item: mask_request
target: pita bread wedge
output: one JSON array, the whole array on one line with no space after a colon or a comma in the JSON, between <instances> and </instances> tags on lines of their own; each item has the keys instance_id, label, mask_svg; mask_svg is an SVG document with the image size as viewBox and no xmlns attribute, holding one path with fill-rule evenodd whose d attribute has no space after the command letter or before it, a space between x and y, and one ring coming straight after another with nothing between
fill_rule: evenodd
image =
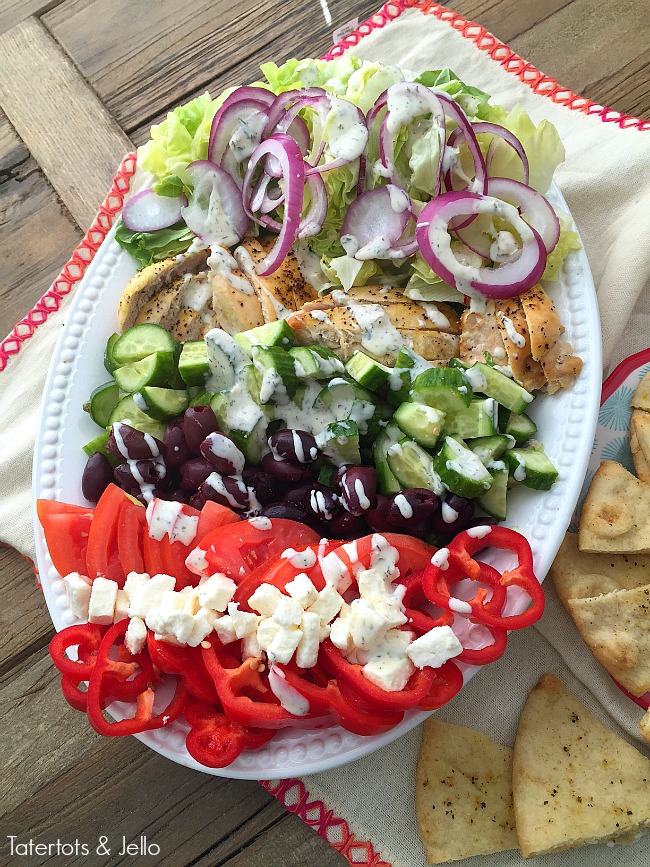
<instances>
[{"instance_id":1,"label":"pita bread wedge","mask_svg":"<svg viewBox=\"0 0 650 867\"><path fill-rule=\"evenodd\" d=\"M595 474L586 497L579 524L579 546L581 551L617 553L650 552L650 487L637 479L618 463L604 460Z\"/></svg>"},{"instance_id":2,"label":"pita bread wedge","mask_svg":"<svg viewBox=\"0 0 650 867\"><path fill-rule=\"evenodd\" d=\"M650 466L632 425L630 431L630 446L634 467L638 478L646 484L650 484Z\"/></svg>"},{"instance_id":3,"label":"pita bread wedge","mask_svg":"<svg viewBox=\"0 0 650 867\"><path fill-rule=\"evenodd\" d=\"M496 743L477 731L441 722L433 716L425 721L421 749L416 772L416 812L419 829L428 862L433 864L517 848L512 802L511 775L512 751Z\"/></svg>"},{"instance_id":4,"label":"pita bread wedge","mask_svg":"<svg viewBox=\"0 0 650 867\"><path fill-rule=\"evenodd\" d=\"M639 478L646 483L650 482L650 413L635 409L633 410L630 422L630 443L635 469Z\"/></svg>"},{"instance_id":5,"label":"pita bread wedge","mask_svg":"<svg viewBox=\"0 0 650 867\"><path fill-rule=\"evenodd\" d=\"M585 642L599 661L615 679L634 695L641 696L650 689L650 584L630 590L619 590L593 598L568 600L567 607Z\"/></svg>"},{"instance_id":6,"label":"pita bread wedge","mask_svg":"<svg viewBox=\"0 0 650 867\"><path fill-rule=\"evenodd\" d=\"M578 534L567 533L550 570L550 574L559 597L566 607L569 600L593 597L619 590L634 589L650 582L650 555L594 553L581 552L578 547Z\"/></svg>"},{"instance_id":7,"label":"pita bread wedge","mask_svg":"<svg viewBox=\"0 0 650 867\"><path fill-rule=\"evenodd\" d=\"M646 741L650 742L650 709L644 715L640 721L640 730L642 735Z\"/></svg>"},{"instance_id":8,"label":"pita bread wedge","mask_svg":"<svg viewBox=\"0 0 650 867\"><path fill-rule=\"evenodd\" d=\"M632 398L631 405L634 408L650 412L650 370L643 377L639 383Z\"/></svg>"},{"instance_id":9,"label":"pita bread wedge","mask_svg":"<svg viewBox=\"0 0 650 867\"><path fill-rule=\"evenodd\" d=\"M546 673L532 691L521 714L513 753L513 797L519 846L524 857L563 850L594 843L632 842L650 827L650 761L598 721L556 678Z\"/></svg>"}]
</instances>

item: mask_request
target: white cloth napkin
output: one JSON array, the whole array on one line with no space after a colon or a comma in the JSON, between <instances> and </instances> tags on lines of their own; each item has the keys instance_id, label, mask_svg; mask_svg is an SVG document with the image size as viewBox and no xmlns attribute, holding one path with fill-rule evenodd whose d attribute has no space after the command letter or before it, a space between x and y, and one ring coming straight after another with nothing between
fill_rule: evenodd
<instances>
[{"instance_id":1,"label":"white cloth napkin","mask_svg":"<svg viewBox=\"0 0 650 867\"><path fill-rule=\"evenodd\" d=\"M383 28L374 30L350 50L361 57L399 65L414 71L449 66L462 78L481 87L506 107L522 104L536 121L547 117L557 126L567 150L566 162L555 175L578 226L588 254L597 289L603 325L604 358L608 371L625 356L645 348L650 321L650 247L646 241L650 228L650 132L616 125L569 109L534 91L455 28L418 8L408 9ZM481 672L441 714L443 719L479 729L507 745L512 744L519 713L530 689L545 670L556 674L599 717L643 751L637 727L642 711L622 695L591 655L549 585L547 610L538 627L511 637L505 658ZM335 816L343 816L358 841L371 840L379 857L397 867L419 867L426 863L415 825L414 778L420 735L419 728L392 745L354 764L304 779L311 800L321 799ZM0 471L0 538L31 558L35 555L31 520L31 463L36 419L49 358L65 318L68 298L0 372L0 453L3 459ZM645 867L650 863L650 838L625 849L598 847L538 858L539 867L577 867L589 861L596 867L617 864ZM462 862L487 867L525 863L516 851ZM434 4L422 3L433 12L440 9Z\"/></svg>"}]
</instances>

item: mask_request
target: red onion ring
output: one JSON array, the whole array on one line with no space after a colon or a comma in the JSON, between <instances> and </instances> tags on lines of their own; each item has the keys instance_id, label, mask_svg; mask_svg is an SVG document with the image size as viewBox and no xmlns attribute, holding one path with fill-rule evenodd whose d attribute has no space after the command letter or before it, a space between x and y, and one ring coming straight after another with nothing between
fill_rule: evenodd
<instances>
[{"instance_id":1,"label":"red onion ring","mask_svg":"<svg viewBox=\"0 0 650 867\"><path fill-rule=\"evenodd\" d=\"M472 124L475 135L486 134L490 134L494 137L490 143L486 159L486 168L489 175L495 147L499 138L506 142L517 154L521 160L523 173L523 181L527 186L529 183L529 162L523 146L517 137L503 126L493 123L483 121L479 121Z\"/></svg>"},{"instance_id":2,"label":"red onion ring","mask_svg":"<svg viewBox=\"0 0 650 867\"><path fill-rule=\"evenodd\" d=\"M401 187L389 184L363 193L350 203L346 212L341 229L341 242L347 254L361 261L378 258L392 258L390 251L402 236L412 215L409 198ZM395 203L406 206L400 210L394 208Z\"/></svg>"},{"instance_id":3,"label":"red onion ring","mask_svg":"<svg viewBox=\"0 0 650 867\"><path fill-rule=\"evenodd\" d=\"M192 162L186 169L194 188L187 205L182 208L182 215L189 229L206 243L230 246L243 238L249 226L249 219L243 207L241 192L231 175L224 169L208 160ZM210 206L215 192L219 199L222 210L235 238L231 241L226 237L224 231L220 232L210 225Z\"/></svg>"},{"instance_id":4,"label":"red onion ring","mask_svg":"<svg viewBox=\"0 0 650 867\"><path fill-rule=\"evenodd\" d=\"M208 158L213 162L220 165L235 128L244 113L255 111L267 112L277 97L271 92L263 88L245 86L238 88L229 95L217 111L212 121L208 147Z\"/></svg>"},{"instance_id":5,"label":"red onion ring","mask_svg":"<svg viewBox=\"0 0 650 867\"><path fill-rule=\"evenodd\" d=\"M134 232L154 232L172 226L182 218L182 208L188 204L185 195L174 197L161 196L155 193L153 189L146 189L132 196L125 204L122 211L122 222L127 229Z\"/></svg>"},{"instance_id":6,"label":"red onion ring","mask_svg":"<svg viewBox=\"0 0 650 867\"><path fill-rule=\"evenodd\" d=\"M489 298L508 298L521 294L531 288L540 278L544 270L547 256L545 246L538 232L524 221L513 206L488 196L468 191L457 191L443 194L427 203L419 216L416 228L416 235L421 253L434 272L443 280L466 294L477 292ZM456 260L450 246L449 224L455 218L490 212L506 218L520 236L523 243L520 256L495 268L469 268ZM436 236L432 239L432 228Z\"/></svg>"},{"instance_id":7,"label":"red onion ring","mask_svg":"<svg viewBox=\"0 0 650 867\"><path fill-rule=\"evenodd\" d=\"M328 206L327 191L323 180L320 174L316 174L310 175L307 171L306 176L307 185L310 187L311 201L310 206L307 212L303 217L301 221L298 233L298 238L303 239L311 237L317 234L321 229L326 217Z\"/></svg>"},{"instance_id":8,"label":"red onion ring","mask_svg":"<svg viewBox=\"0 0 650 867\"><path fill-rule=\"evenodd\" d=\"M560 236L560 225L559 220L553 208L544 196L531 187L515 180L495 177L488 180L488 195L511 202L519 209L521 216L540 236L543 242L547 253L550 254L557 244Z\"/></svg>"}]
</instances>

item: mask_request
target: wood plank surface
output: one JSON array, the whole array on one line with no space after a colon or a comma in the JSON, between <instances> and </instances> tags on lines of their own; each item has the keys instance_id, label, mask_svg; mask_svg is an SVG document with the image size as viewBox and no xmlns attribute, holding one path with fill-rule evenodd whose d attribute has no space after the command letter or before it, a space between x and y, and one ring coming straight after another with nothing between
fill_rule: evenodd
<instances>
[{"instance_id":1,"label":"wood plank surface","mask_svg":"<svg viewBox=\"0 0 650 867\"><path fill-rule=\"evenodd\" d=\"M0 330L4 335L46 289L93 218L124 152L147 139L150 124L176 105L208 89L215 95L228 85L255 80L261 61L322 54L331 44L331 30L357 15L363 20L379 6L379 0L329 0L330 25L319 2L260 0L197 0L190 8L179 0L159 0L154 4L115 0L0 0L0 110L0 209ZM12 603L0 609L0 742L3 748L3 772L0 776L0 863L6 863L5 833L42 841L77 838L91 842L108 833L112 856L64 859L66 864L127 865L141 860L117 855L122 837L137 841L142 833L160 847L160 855L142 861L167 867L332 867L348 863L297 818L289 814L256 783L202 775L165 760L133 739L102 739L91 731L84 716L67 708L45 647L53 630L31 568L16 552L0 547L0 595ZM623 0L615 5L589 0L449 0L448 6L483 25L563 85L623 112L650 117L650 18L648 0ZM44 865L46 858L31 857L13 863Z\"/></svg>"}]
</instances>

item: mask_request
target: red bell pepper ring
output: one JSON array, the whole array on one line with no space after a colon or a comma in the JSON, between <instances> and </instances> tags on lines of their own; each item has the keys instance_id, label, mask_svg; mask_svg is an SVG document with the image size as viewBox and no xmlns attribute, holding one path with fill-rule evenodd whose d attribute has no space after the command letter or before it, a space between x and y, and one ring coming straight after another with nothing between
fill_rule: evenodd
<instances>
[{"instance_id":1,"label":"red bell pepper ring","mask_svg":"<svg viewBox=\"0 0 650 867\"><path fill-rule=\"evenodd\" d=\"M423 587L429 600L435 604L449 609L453 603L449 587L465 577L485 584L492 589L492 597L488 600L488 591L484 588L479 588L474 598L466 602L471 610L467 616L487 626L516 630L532 625L542 616L545 602L544 592L534 573L532 553L529 543L521 534L503 526L491 526L487 543L487 536L478 536L470 530L458 534L448 547L449 555L446 570L431 562L424 570ZM500 575L485 563L473 559L473 554L486 547L493 547L516 553L518 560L517 567ZM531 598L531 604L526 611L518 615L503 616L502 612L505 601L505 592L509 586L518 586Z\"/></svg>"},{"instance_id":2,"label":"red bell pepper ring","mask_svg":"<svg viewBox=\"0 0 650 867\"><path fill-rule=\"evenodd\" d=\"M405 688L394 692L385 690L372 682L365 676L362 665L350 663L328 638L321 643L318 660L322 667L340 682L344 682L359 695L376 708L384 710L403 711L414 708L429 694L434 678L434 669L427 667L415 671Z\"/></svg>"},{"instance_id":3,"label":"red bell pepper ring","mask_svg":"<svg viewBox=\"0 0 650 867\"><path fill-rule=\"evenodd\" d=\"M61 679L61 687L64 697L68 704L76 710L85 713L87 710L87 692L79 688L81 681L76 682L71 678L64 675Z\"/></svg>"},{"instance_id":4,"label":"red bell pepper ring","mask_svg":"<svg viewBox=\"0 0 650 867\"><path fill-rule=\"evenodd\" d=\"M124 637L129 621L125 619L110 627L103 638L98 651L95 666L91 673L87 694L87 713L90 724L100 734L110 736L126 736L163 727L174 721L182 712L187 699L187 691L181 680L177 680L175 692L171 700L165 709L154 715L153 708L155 693L151 685L138 694L136 698L136 711L134 717L111 723L105 719L102 712L107 693L110 689L105 682L111 664L110 653L116 642Z\"/></svg>"},{"instance_id":5,"label":"red bell pepper ring","mask_svg":"<svg viewBox=\"0 0 650 867\"><path fill-rule=\"evenodd\" d=\"M460 670L452 660L448 660L439 668L434 670L435 676L430 691L417 707L421 710L434 710L439 708L447 703L459 692L463 685L463 676Z\"/></svg>"},{"instance_id":6,"label":"red bell pepper ring","mask_svg":"<svg viewBox=\"0 0 650 867\"><path fill-rule=\"evenodd\" d=\"M49 647L50 655L57 669L65 676L76 682L89 680L96 663L97 656L106 628L95 624L87 623L72 625L62 630L51 639ZM137 662L122 662L109 659L106 664L106 673L125 680L137 670ZM73 660L66 655L67 650L77 647L77 661Z\"/></svg>"},{"instance_id":7,"label":"red bell pepper ring","mask_svg":"<svg viewBox=\"0 0 650 867\"><path fill-rule=\"evenodd\" d=\"M186 738L186 747L191 756L198 762L207 767L224 767L231 764L244 750L257 749L272 739L276 732L272 730L250 729L233 722L220 710L213 705L190 698L185 706L184 715L191 729Z\"/></svg>"},{"instance_id":8,"label":"red bell pepper ring","mask_svg":"<svg viewBox=\"0 0 650 867\"><path fill-rule=\"evenodd\" d=\"M215 705L220 704L219 698L213 683L205 667L200 648L183 647L155 638L155 634L148 630L147 637L147 645L152 662L164 673L177 675L182 678L190 696L204 703Z\"/></svg>"}]
</instances>

